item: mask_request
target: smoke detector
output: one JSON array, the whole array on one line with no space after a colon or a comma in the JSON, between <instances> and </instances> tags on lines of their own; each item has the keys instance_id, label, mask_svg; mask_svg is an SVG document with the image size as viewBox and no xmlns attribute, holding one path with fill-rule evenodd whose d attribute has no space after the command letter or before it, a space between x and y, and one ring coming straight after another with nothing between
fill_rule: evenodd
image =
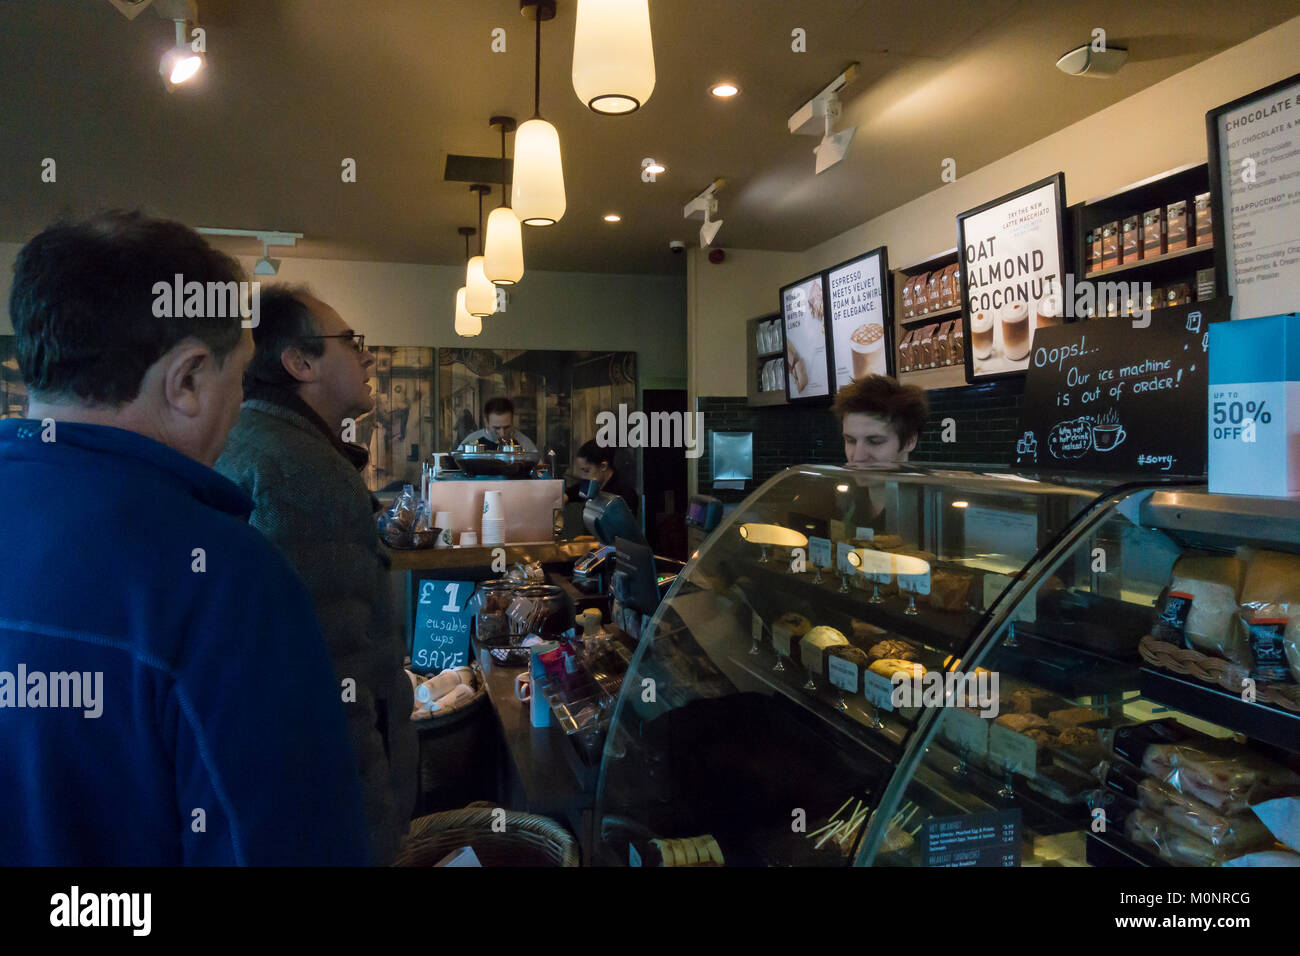
<instances>
[{"instance_id":1,"label":"smoke detector","mask_svg":"<svg viewBox=\"0 0 1300 956\"><path fill-rule=\"evenodd\" d=\"M1064 73L1074 76L1086 76L1096 78L1108 78L1115 75L1126 62L1128 57L1128 50L1122 47L1108 46L1100 50L1096 49L1090 44L1085 44L1066 53L1056 61L1056 66Z\"/></svg>"}]
</instances>

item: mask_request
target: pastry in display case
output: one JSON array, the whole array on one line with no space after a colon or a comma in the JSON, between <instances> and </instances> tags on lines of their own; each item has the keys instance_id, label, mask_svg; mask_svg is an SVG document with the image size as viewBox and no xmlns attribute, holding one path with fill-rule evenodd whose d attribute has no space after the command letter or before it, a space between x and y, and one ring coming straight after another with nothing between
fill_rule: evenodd
<instances>
[{"instance_id":1,"label":"pastry in display case","mask_svg":"<svg viewBox=\"0 0 1300 956\"><path fill-rule=\"evenodd\" d=\"M643 635L615 708L601 767L597 804L603 862L622 865L656 859L654 841L712 838L728 865L823 866L848 865L1283 865L1300 862L1300 706L1289 706L1299 676L1300 502L1213 496L1191 483L1138 486L1082 477L1016 475L895 465L866 470L804 465L772 478L729 516L680 575ZM793 531L789 546L759 546L772 532L744 534L746 525Z\"/></svg>"}]
</instances>

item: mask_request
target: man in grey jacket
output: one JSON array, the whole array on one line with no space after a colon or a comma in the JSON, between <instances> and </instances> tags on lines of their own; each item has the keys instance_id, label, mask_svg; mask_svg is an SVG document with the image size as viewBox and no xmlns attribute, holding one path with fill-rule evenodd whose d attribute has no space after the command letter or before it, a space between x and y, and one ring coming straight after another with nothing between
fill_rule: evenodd
<instances>
[{"instance_id":1,"label":"man in grey jacket","mask_svg":"<svg viewBox=\"0 0 1300 956\"><path fill-rule=\"evenodd\" d=\"M363 337L352 330L335 310L302 288L275 287L261 292L259 325L254 329L255 353L244 378L244 404L215 469L241 487L256 503L250 523L278 545L304 580L315 603L322 630L342 688L342 698L362 778L372 853L377 864L390 864L407 829L416 796L416 739L411 723L412 691L401 665L402 650L389 599L388 565L378 545L373 514L377 505L359 474L369 457L364 447L342 440L352 431L346 426L374 407L367 379L375 358L365 350Z\"/></svg>"}]
</instances>

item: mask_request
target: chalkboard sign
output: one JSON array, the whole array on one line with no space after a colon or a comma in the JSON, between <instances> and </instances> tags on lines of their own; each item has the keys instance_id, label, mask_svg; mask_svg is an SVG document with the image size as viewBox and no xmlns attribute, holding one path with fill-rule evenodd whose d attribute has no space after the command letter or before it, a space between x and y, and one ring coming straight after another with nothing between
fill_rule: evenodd
<instances>
[{"instance_id":1,"label":"chalkboard sign","mask_svg":"<svg viewBox=\"0 0 1300 956\"><path fill-rule=\"evenodd\" d=\"M1019 469L1202 477L1206 470L1209 324L1228 318L1229 300L1222 298L1202 303L1151 310L1148 327L1130 318L1099 319L1040 329L1034 339L1013 462Z\"/></svg>"},{"instance_id":2,"label":"chalkboard sign","mask_svg":"<svg viewBox=\"0 0 1300 956\"><path fill-rule=\"evenodd\" d=\"M475 588L474 582L425 579L418 581L418 598L412 646L412 670L422 673L434 673L448 668L467 665L469 658L471 624L473 613L469 605Z\"/></svg>"}]
</instances>

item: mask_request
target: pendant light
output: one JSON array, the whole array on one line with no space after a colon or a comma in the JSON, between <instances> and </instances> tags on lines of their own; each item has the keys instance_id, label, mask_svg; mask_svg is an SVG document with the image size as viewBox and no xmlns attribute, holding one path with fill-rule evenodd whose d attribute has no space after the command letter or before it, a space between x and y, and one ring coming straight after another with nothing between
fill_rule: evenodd
<instances>
[{"instance_id":1,"label":"pendant light","mask_svg":"<svg viewBox=\"0 0 1300 956\"><path fill-rule=\"evenodd\" d=\"M636 111L648 101L655 87L655 66L648 5L648 0L578 0L572 69L572 79L575 93L592 111L601 114L628 114Z\"/></svg>"},{"instance_id":2,"label":"pendant light","mask_svg":"<svg viewBox=\"0 0 1300 956\"><path fill-rule=\"evenodd\" d=\"M457 335L464 337L473 337L482 333L482 319L469 313L466 307L466 300L467 290L464 286L457 290L454 323L454 329ZM469 237L475 234L476 230L472 227L459 227L458 231L465 239L466 255L469 259Z\"/></svg>"},{"instance_id":3,"label":"pendant light","mask_svg":"<svg viewBox=\"0 0 1300 956\"><path fill-rule=\"evenodd\" d=\"M480 245L479 254L468 259L467 267L466 288L466 307L471 314L480 318L491 316L495 311L496 305L496 289L486 276L484 266L482 227L483 220L482 213L483 195L491 192L491 187L484 184L474 184L469 188L478 194L479 208L479 227Z\"/></svg>"},{"instance_id":4,"label":"pendant light","mask_svg":"<svg viewBox=\"0 0 1300 956\"><path fill-rule=\"evenodd\" d=\"M488 219L484 253L484 269L487 279L496 285L503 286L514 285L523 278L524 270L521 223L509 205L509 190L506 173L506 134L516 128L515 120L511 117L495 116L490 119L490 126L501 127L501 167L502 205L492 211Z\"/></svg>"},{"instance_id":5,"label":"pendant light","mask_svg":"<svg viewBox=\"0 0 1300 956\"><path fill-rule=\"evenodd\" d=\"M535 116L520 125L516 134L513 203L515 214L527 226L548 226L558 222L564 215L566 204L560 144L558 134L554 126L540 117L540 80L541 22L555 18L555 0L521 0L521 14L536 21Z\"/></svg>"}]
</instances>

